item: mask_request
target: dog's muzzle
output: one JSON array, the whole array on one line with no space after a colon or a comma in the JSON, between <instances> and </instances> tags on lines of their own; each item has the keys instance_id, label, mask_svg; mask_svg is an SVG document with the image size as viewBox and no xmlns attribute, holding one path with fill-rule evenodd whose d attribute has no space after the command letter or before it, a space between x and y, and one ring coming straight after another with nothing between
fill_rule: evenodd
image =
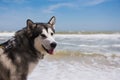
<instances>
[{"instance_id":1,"label":"dog's muzzle","mask_svg":"<svg viewBox=\"0 0 120 80\"><path fill-rule=\"evenodd\" d=\"M58 43L54 42L50 44L50 47L52 48L48 49L43 45L42 46L47 53L52 54L53 54L55 47L56 49L57 44Z\"/></svg>"}]
</instances>

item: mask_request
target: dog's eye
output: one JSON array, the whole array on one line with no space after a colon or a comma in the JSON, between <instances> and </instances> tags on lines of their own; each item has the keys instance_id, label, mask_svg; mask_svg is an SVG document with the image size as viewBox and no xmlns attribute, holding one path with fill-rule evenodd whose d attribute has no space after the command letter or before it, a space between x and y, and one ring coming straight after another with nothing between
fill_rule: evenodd
<instances>
[{"instance_id":1,"label":"dog's eye","mask_svg":"<svg viewBox=\"0 0 120 80\"><path fill-rule=\"evenodd\" d=\"M41 33L42 38L46 38L46 35L42 34Z\"/></svg>"},{"instance_id":2,"label":"dog's eye","mask_svg":"<svg viewBox=\"0 0 120 80\"><path fill-rule=\"evenodd\" d=\"M50 34L53 36L53 33Z\"/></svg>"}]
</instances>

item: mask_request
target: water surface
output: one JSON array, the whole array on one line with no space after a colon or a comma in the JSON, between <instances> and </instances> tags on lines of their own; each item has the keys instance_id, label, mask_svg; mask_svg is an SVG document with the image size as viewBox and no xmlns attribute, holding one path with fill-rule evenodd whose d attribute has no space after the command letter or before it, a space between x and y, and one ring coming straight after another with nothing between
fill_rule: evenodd
<instances>
[{"instance_id":1,"label":"water surface","mask_svg":"<svg viewBox=\"0 0 120 80\"><path fill-rule=\"evenodd\" d=\"M120 34L118 33L115 33L111 34L59 34L55 35L55 38L58 44L57 48L55 52L55 55L49 55L45 56L45 58L39 62L38 66L35 69L32 74L29 75L28 80L120 80ZM9 39L13 36L14 33L10 33L9 32L5 33L0 33L0 43L1 43Z\"/></svg>"}]
</instances>

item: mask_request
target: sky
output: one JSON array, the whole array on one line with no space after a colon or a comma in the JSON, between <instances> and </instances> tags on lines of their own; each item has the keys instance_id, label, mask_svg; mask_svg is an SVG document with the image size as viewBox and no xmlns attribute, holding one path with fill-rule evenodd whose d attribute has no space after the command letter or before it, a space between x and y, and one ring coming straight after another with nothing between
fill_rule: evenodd
<instances>
[{"instance_id":1,"label":"sky","mask_svg":"<svg viewBox=\"0 0 120 80\"><path fill-rule=\"evenodd\" d=\"M55 28L56 26L56 31L120 31L120 0L0 0L0 31L15 31L20 29L26 26L26 21L27 19L31 19L34 22L48 22L51 17L54 16L56 17L56 23Z\"/></svg>"}]
</instances>

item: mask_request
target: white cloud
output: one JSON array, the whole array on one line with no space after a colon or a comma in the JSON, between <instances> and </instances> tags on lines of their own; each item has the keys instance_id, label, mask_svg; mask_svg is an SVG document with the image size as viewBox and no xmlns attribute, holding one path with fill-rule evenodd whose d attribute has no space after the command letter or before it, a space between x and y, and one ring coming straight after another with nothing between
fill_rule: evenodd
<instances>
[{"instance_id":1,"label":"white cloud","mask_svg":"<svg viewBox=\"0 0 120 80\"><path fill-rule=\"evenodd\" d=\"M98 5L107 1L109 0L86 0L86 2L84 2L84 6L91 6Z\"/></svg>"},{"instance_id":2,"label":"white cloud","mask_svg":"<svg viewBox=\"0 0 120 80\"><path fill-rule=\"evenodd\" d=\"M57 4L50 6L42 12L49 13L54 13L55 10L62 7L73 7L74 5L70 3L61 3Z\"/></svg>"},{"instance_id":3,"label":"white cloud","mask_svg":"<svg viewBox=\"0 0 120 80\"><path fill-rule=\"evenodd\" d=\"M110 0L73 0L75 1L69 0L70 1L67 0L65 4L65 0L60 0L62 1L58 0L48 0L52 2L52 1L59 2L56 4L54 4L48 7L48 8L42 11L45 13L54 13L55 11L56 10L62 7L69 8L74 8L72 7L76 8L85 7L98 5L103 3Z\"/></svg>"}]
</instances>

